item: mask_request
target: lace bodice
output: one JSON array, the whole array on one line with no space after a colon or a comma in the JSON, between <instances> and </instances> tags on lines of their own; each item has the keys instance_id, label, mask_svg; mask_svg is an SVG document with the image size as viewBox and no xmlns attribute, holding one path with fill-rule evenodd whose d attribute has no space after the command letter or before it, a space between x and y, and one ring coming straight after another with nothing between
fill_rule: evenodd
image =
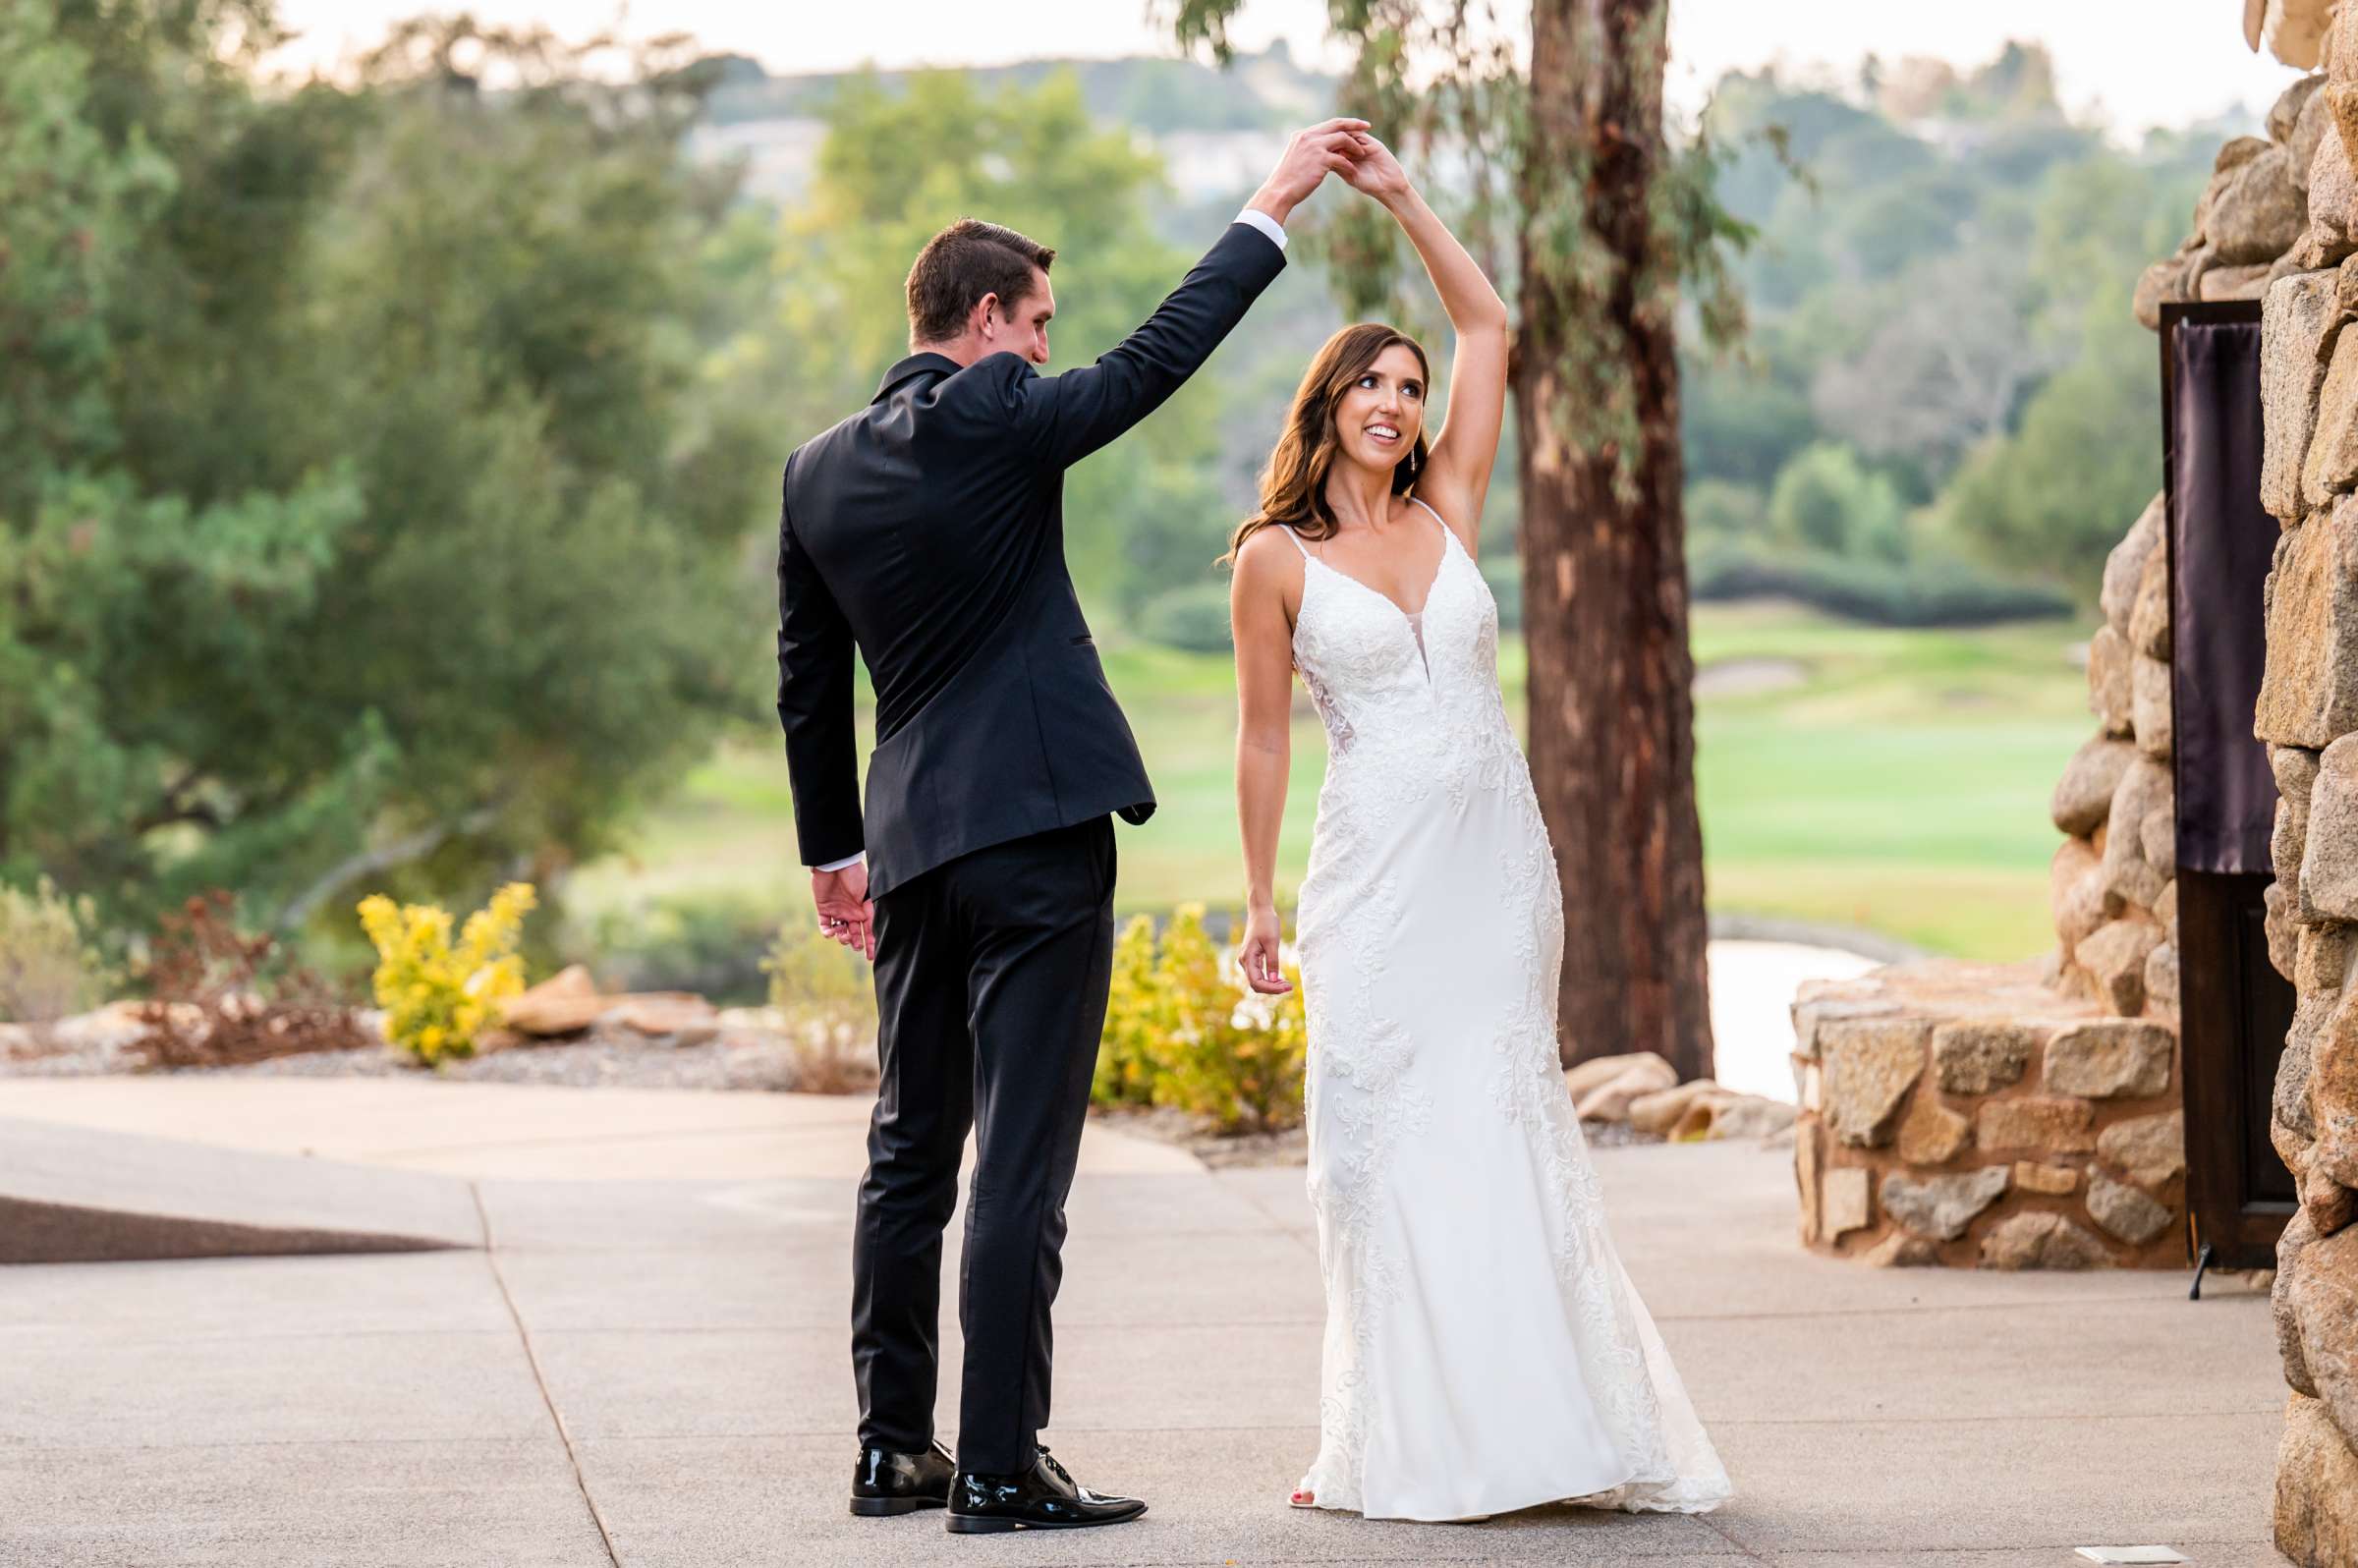
<instances>
[{"instance_id":1,"label":"lace bodice","mask_svg":"<svg viewBox=\"0 0 2358 1568\"><path fill-rule=\"evenodd\" d=\"M1416 798L1436 784L1461 808L1468 790L1506 788L1521 771L1521 756L1500 694L1497 669L1498 607L1478 566L1436 512L1419 500L1443 535L1443 554L1422 607L1412 615L1379 591L1323 561L1288 530L1305 558L1305 584L1292 641L1295 665L1326 731L1330 761L1320 799L1321 812L1339 809L1355 791L1412 786Z\"/></svg>"}]
</instances>

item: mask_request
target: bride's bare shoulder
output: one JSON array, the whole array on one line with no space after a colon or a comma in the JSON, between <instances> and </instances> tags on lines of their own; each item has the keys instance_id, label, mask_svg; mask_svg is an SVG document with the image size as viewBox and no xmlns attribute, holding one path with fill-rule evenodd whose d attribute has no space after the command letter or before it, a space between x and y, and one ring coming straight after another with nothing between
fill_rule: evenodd
<instances>
[{"instance_id":1,"label":"bride's bare shoulder","mask_svg":"<svg viewBox=\"0 0 2358 1568\"><path fill-rule=\"evenodd\" d=\"M1283 584L1299 579L1302 571L1300 552L1282 525L1272 524L1256 529L1237 550L1235 568L1240 582Z\"/></svg>"}]
</instances>

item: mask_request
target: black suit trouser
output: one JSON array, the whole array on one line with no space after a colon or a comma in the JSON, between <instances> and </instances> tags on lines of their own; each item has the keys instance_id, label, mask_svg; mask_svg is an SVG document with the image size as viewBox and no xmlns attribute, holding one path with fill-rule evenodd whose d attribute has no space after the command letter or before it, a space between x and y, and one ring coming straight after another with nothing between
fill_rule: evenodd
<instances>
[{"instance_id":1,"label":"black suit trouser","mask_svg":"<svg viewBox=\"0 0 2358 1568\"><path fill-rule=\"evenodd\" d=\"M880 1086L869 1140L870 1164L859 1194L854 1250L853 1355L864 1446L918 1452L933 1440L942 1235L953 1210L964 1145L971 1125L979 1151L968 1199L959 1308L965 1349L957 1460L962 1469L992 1475L1028 1470L1050 1408L1051 1306L1060 1282L1065 1214L1108 995L1113 935L1114 831L1108 816L975 851L897 886L876 901Z\"/></svg>"}]
</instances>

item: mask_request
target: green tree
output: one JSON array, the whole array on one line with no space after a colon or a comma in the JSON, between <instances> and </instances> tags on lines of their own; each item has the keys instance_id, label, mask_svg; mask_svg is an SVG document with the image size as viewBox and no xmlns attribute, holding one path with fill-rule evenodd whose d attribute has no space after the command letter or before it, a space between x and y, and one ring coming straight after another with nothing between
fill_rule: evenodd
<instances>
[{"instance_id":1,"label":"green tree","mask_svg":"<svg viewBox=\"0 0 2358 1568\"><path fill-rule=\"evenodd\" d=\"M257 91L248 68L274 34L265 4L66 6L46 36L21 5L5 15L29 49L0 49L12 102L44 92L38 117L0 124L0 190L22 183L62 203L78 245L64 284L89 303L81 337L51 352L44 405L78 410L72 423L9 419L0 436L0 875L46 870L132 922L196 884L235 885L289 926L314 916L343 930L362 884L414 893L476 892L502 873L541 875L604 845L630 810L705 747L722 717L759 712L761 594L737 564L763 492L762 430L714 395L699 336L703 241L716 229L728 190L687 165L682 145L702 83L662 46L643 51L625 83L593 81L581 48L451 23L403 28L351 86ZM504 72L516 84L485 92L474 71ZM29 276L0 267L0 292Z\"/></svg>"},{"instance_id":2,"label":"green tree","mask_svg":"<svg viewBox=\"0 0 2358 1568\"><path fill-rule=\"evenodd\" d=\"M826 134L807 199L785 218L776 262L778 285L773 314L749 330L738 352L757 399L779 407L796 438L820 429L866 403L885 367L909 352L902 279L926 239L961 216L978 216L1015 228L1059 252L1050 273L1057 303L1049 369L1088 362L1120 341L1179 280L1192 256L1156 238L1149 205L1165 192L1159 160L1125 133L1092 123L1077 77L1061 71L1029 87L1012 83L984 92L960 72L916 73L896 91L868 75L846 79L825 110ZM1201 577L1220 550L1227 513L1212 482L1213 437L1223 362L1217 359L1151 421L1074 469L1065 489L1066 546L1078 588L1091 599L1131 605L1172 584L1174 570Z\"/></svg>"},{"instance_id":3,"label":"green tree","mask_svg":"<svg viewBox=\"0 0 2358 1568\"><path fill-rule=\"evenodd\" d=\"M1768 503L1770 535L1791 548L1829 555L1865 557L1894 562L1907 558L1908 542L1902 528L1903 509L1895 487L1885 476L1866 470L1848 446L1821 442L1802 451L1780 472Z\"/></svg>"}]
</instances>

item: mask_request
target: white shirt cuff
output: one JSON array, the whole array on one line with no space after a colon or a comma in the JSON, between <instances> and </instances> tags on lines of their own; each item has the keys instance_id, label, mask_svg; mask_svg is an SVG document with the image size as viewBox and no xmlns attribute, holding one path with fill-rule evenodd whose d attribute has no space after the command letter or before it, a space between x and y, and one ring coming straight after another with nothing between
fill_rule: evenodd
<instances>
[{"instance_id":1,"label":"white shirt cuff","mask_svg":"<svg viewBox=\"0 0 2358 1568\"><path fill-rule=\"evenodd\" d=\"M845 859L811 868L814 871L828 872L839 870L865 861L865 852Z\"/></svg>"},{"instance_id":2,"label":"white shirt cuff","mask_svg":"<svg viewBox=\"0 0 2358 1568\"><path fill-rule=\"evenodd\" d=\"M1286 246L1286 234L1282 225L1268 214L1249 205L1241 211L1235 221L1245 223L1263 233L1282 251Z\"/></svg>"}]
</instances>

